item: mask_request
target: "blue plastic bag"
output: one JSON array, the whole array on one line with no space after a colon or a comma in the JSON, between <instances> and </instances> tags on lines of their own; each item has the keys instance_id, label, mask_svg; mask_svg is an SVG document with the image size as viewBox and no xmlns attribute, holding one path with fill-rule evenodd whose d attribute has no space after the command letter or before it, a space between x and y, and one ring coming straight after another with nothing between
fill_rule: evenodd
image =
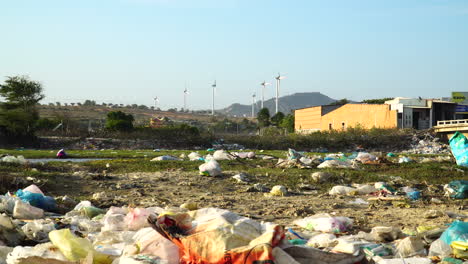
<instances>
[{"instance_id":1,"label":"blue plastic bag","mask_svg":"<svg viewBox=\"0 0 468 264\"><path fill-rule=\"evenodd\" d=\"M456 160L457 164L457 165L461 166L468 167L468 139L461 133L457 131L450 139L449 142L452 153Z\"/></svg>"},{"instance_id":2,"label":"blue plastic bag","mask_svg":"<svg viewBox=\"0 0 468 264\"><path fill-rule=\"evenodd\" d=\"M464 222L457 220L452 223L448 229L443 232L440 238L442 241L448 245L450 245L453 241L457 241L468 242L468 222Z\"/></svg>"},{"instance_id":3,"label":"blue plastic bag","mask_svg":"<svg viewBox=\"0 0 468 264\"><path fill-rule=\"evenodd\" d=\"M412 200L417 200L421 198L421 192L419 191L415 191L407 193L407 197L411 199Z\"/></svg>"},{"instance_id":4,"label":"blue plastic bag","mask_svg":"<svg viewBox=\"0 0 468 264\"><path fill-rule=\"evenodd\" d=\"M41 208L42 209L46 211L52 211L56 209L56 202L54 198L37 193L33 193L28 191L24 191L20 189L16 192L16 196L22 200L24 202L26 202L35 207Z\"/></svg>"},{"instance_id":5,"label":"blue plastic bag","mask_svg":"<svg viewBox=\"0 0 468 264\"><path fill-rule=\"evenodd\" d=\"M451 197L457 199L463 199L468 198L468 181L466 180L459 180L457 181L453 181L448 184L448 187L454 190L456 194L452 194Z\"/></svg>"}]
</instances>

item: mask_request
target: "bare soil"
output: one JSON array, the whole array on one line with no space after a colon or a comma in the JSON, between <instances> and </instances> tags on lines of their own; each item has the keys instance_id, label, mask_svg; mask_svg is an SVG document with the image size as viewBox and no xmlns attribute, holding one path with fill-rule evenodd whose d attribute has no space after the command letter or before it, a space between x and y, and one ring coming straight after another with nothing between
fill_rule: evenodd
<instances>
[{"instance_id":1,"label":"bare soil","mask_svg":"<svg viewBox=\"0 0 468 264\"><path fill-rule=\"evenodd\" d=\"M268 221L291 226L293 220L318 213L327 213L338 216L345 216L353 218L355 222L355 228L359 230L369 230L375 226L394 226L403 229L414 229L419 226L442 226L453 221L446 213L467 214L466 206L468 202L461 200L455 201L446 199L440 195L435 195L415 202L405 202L399 205L384 201L372 202L368 205L353 205L348 203L358 198L366 199L373 196L329 196L325 191L304 191L291 193L283 197L272 196L259 192L247 192L248 185L238 183L231 178L235 173L227 171L220 177L213 177L201 176L193 172L179 170L174 171L143 173L137 172L124 174L92 175L83 172L64 178L53 185L49 185L48 193L55 195L68 195L74 198L82 199L94 197L92 203L103 208L114 206L121 206L128 205L137 207L177 207L189 201L197 203L199 208L204 207L216 207L230 210L239 214L260 220ZM427 200L432 197L436 197L442 200L443 204L434 204ZM441 211L440 215L433 215L430 210Z\"/></svg>"}]
</instances>

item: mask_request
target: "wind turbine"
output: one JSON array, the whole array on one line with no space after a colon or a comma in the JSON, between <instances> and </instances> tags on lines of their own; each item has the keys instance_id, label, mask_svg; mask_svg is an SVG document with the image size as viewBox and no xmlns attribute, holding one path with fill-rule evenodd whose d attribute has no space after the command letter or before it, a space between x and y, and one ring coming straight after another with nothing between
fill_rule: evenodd
<instances>
[{"instance_id":1,"label":"wind turbine","mask_svg":"<svg viewBox=\"0 0 468 264\"><path fill-rule=\"evenodd\" d=\"M286 78L285 76L281 76L281 75L279 72L277 77L275 77L276 81L276 113L278 113L279 109L279 94L280 84L281 80Z\"/></svg>"},{"instance_id":2,"label":"wind turbine","mask_svg":"<svg viewBox=\"0 0 468 264\"><path fill-rule=\"evenodd\" d=\"M157 96L152 100L154 100L155 108L156 110L157 108L157 104L159 101L158 97Z\"/></svg>"},{"instance_id":3,"label":"wind turbine","mask_svg":"<svg viewBox=\"0 0 468 264\"><path fill-rule=\"evenodd\" d=\"M215 89L217 85L216 83L216 79L214 82L214 84L212 84L212 114L214 117L215 109L214 111L215 97Z\"/></svg>"},{"instance_id":4,"label":"wind turbine","mask_svg":"<svg viewBox=\"0 0 468 264\"><path fill-rule=\"evenodd\" d=\"M271 83L268 83L265 81L260 84L263 86L262 90L262 94L261 107L263 110L264 106L264 95L266 86L271 85Z\"/></svg>"},{"instance_id":5,"label":"wind turbine","mask_svg":"<svg viewBox=\"0 0 468 264\"><path fill-rule=\"evenodd\" d=\"M256 117L255 116L255 101L256 95L255 92L252 96L252 118Z\"/></svg>"},{"instance_id":6,"label":"wind turbine","mask_svg":"<svg viewBox=\"0 0 468 264\"><path fill-rule=\"evenodd\" d=\"M183 108L185 112L187 109L187 95L189 94L188 91L187 87L185 87L184 92L184 108Z\"/></svg>"}]
</instances>

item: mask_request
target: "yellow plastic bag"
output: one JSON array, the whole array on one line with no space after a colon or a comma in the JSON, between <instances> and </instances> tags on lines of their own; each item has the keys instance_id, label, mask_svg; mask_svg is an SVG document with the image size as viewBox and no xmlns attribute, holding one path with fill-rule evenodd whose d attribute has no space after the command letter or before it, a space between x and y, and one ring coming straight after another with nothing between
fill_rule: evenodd
<instances>
[{"instance_id":1,"label":"yellow plastic bag","mask_svg":"<svg viewBox=\"0 0 468 264\"><path fill-rule=\"evenodd\" d=\"M455 241L451 243L451 245L453 252L454 256L461 259L468 259L468 242L456 241Z\"/></svg>"},{"instance_id":2,"label":"yellow plastic bag","mask_svg":"<svg viewBox=\"0 0 468 264\"><path fill-rule=\"evenodd\" d=\"M49 233L49 237L54 246L56 246L67 259L71 261L79 261L86 258L91 252L93 256L93 264L111 264L113 260L113 257L95 251L90 241L86 239L77 237L72 234L69 229L62 229L60 230L55 230Z\"/></svg>"}]
</instances>

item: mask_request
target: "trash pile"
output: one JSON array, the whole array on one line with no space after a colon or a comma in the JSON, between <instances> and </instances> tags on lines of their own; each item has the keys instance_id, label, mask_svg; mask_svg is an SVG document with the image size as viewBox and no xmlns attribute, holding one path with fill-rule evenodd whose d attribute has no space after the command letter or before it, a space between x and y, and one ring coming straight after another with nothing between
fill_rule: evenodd
<instances>
[{"instance_id":1,"label":"trash pile","mask_svg":"<svg viewBox=\"0 0 468 264\"><path fill-rule=\"evenodd\" d=\"M403 153L414 154L449 154L450 152L449 148L448 148L447 144L440 142L439 138L437 138L427 133L427 135L426 133L422 139L421 139L416 135L414 135L412 139L412 143L409 150L403 151Z\"/></svg>"},{"instance_id":2,"label":"trash pile","mask_svg":"<svg viewBox=\"0 0 468 264\"><path fill-rule=\"evenodd\" d=\"M288 228L269 222L259 222L219 208L199 208L196 203L188 202L177 208L164 208L156 207L142 208L122 207L98 208L88 201L75 202L69 198L57 200L47 195L34 184L15 192L0 196L0 264L41 263L135 264L166 263L275 263L279 264L332 263L352 264L357 263L430 263L444 261L448 263L461 263L468 258L468 223L457 220L447 227L420 226L414 234L394 227L376 226L368 233L354 229L354 219L327 214L314 214L295 221ZM397 190L386 183L381 182L373 185L335 186L330 190L330 195L343 195L379 193L388 197L404 195L410 199L419 199L418 190L408 187ZM454 181L445 186L447 195L460 200L468 197L468 181ZM285 186L274 186L268 195L277 196L288 195ZM248 182L248 175L239 174L234 178ZM65 216L56 212L69 207ZM364 199L356 199L353 203L364 204ZM217 161L211 159L207 164Z\"/></svg>"}]
</instances>

